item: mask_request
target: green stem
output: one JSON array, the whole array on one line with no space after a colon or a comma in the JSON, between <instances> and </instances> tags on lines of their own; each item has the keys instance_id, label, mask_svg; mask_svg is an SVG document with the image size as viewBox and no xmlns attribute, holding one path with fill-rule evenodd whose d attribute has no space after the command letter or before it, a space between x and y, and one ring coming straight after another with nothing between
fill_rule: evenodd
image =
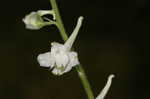
<instances>
[{"instance_id":1,"label":"green stem","mask_svg":"<svg viewBox=\"0 0 150 99\"><path fill-rule=\"evenodd\" d=\"M59 13L59 12L56 1L54 0L50 0L51 6L52 4L52 9L53 9L56 16L57 26L64 41L66 41L68 38L67 34L64 27L63 23L61 19L61 17Z\"/></svg>"},{"instance_id":2,"label":"green stem","mask_svg":"<svg viewBox=\"0 0 150 99\"><path fill-rule=\"evenodd\" d=\"M75 67L77 68L76 69L80 78L84 88L88 97L88 99L94 99L94 96L90 86L89 82L87 78L84 70L82 66L80 65Z\"/></svg>"},{"instance_id":3,"label":"green stem","mask_svg":"<svg viewBox=\"0 0 150 99\"><path fill-rule=\"evenodd\" d=\"M84 70L81 65L77 65L79 66L76 66L76 69L78 73L79 77L80 78L84 88L88 97L88 99L94 99L94 96L92 91L88 80L85 74ZM51 6L52 4L52 8L54 11L56 16L57 26L64 41L66 41L68 38L67 34L64 27L61 17L59 13L59 11L57 5L56 0L50 0Z\"/></svg>"}]
</instances>

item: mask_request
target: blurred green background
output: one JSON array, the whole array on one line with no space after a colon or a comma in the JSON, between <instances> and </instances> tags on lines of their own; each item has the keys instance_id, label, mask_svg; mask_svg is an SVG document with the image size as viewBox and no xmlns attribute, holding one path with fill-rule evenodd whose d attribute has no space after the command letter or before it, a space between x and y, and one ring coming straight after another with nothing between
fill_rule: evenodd
<instances>
[{"instance_id":1,"label":"blurred green background","mask_svg":"<svg viewBox=\"0 0 150 99\"><path fill-rule=\"evenodd\" d=\"M150 64L149 59L150 53L150 49L149 45L150 41L149 36L150 28L150 2L147 0L57 0L65 27L68 33L71 33L75 26L78 16L83 15L85 18L82 28L75 43L75 47L79 54L80 61L83 65L96 97L107 81L108 74L114 73L116 76L108 93L105 99L150 99L150 81L149 74ZM0 16L0 82L0 99L87 99L86 95L76 72L75 69L64 75L59 77L52 75L48 69L40 67L36 59L37 55L50 50L50 42L54 41L63 42L55 26L45 27L38 31L33 31L25 29L22 19L24 16L32 11L36 11L42 9L49 9L51 8L48 0L11 0L3 1L0 4L1 13Z\"/></svg>"}]
</instances>

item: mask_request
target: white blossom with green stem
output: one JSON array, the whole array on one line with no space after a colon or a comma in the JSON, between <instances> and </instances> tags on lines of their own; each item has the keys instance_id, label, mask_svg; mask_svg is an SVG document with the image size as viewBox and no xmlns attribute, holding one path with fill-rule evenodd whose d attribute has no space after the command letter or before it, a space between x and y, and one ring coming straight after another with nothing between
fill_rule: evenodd
<instances>
[{"instance_id":1,"label":"white blossom with green stem","mask_svg":"<svg viewBox=\"0 0 150 99\"><path fill-rule=\"evenodd\" d=\"M51 43L51 52L47 52L43 54L38 55L38 58L37 58L40 65L41 66L46 67L50 67L48 68L53 69L52 72L53 74L57 75L61 75L65 73L70 71L74 66L79 65L78 56L76 52L72 51L71 50L73 44L77 36L79 30L82 24L83 17L79 17L77 24L73 32L69 38L65 43L66 44L62 44L55 42Z\"/></svg>"}]
</instances>

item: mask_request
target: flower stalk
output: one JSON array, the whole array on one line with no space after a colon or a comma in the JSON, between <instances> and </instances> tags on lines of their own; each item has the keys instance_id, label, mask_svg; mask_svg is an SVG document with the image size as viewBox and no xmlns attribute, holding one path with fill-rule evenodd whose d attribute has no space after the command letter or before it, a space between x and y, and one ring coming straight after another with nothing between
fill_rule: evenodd
<instances>
[{"instance_id":1,"label":"flower stalk","mask_svg":"<svg viewBox=\"0 0 150 99\"><path fill-rule=\"evenodd\" d=\"M56 17L57 25L57 26L59 30L63 40L66 41L68 38L66 30L65 30L63 22L62 22L60 14L58 8L56 1L57 0L50 0L51 5L53 10L54 10L56 16L54 17Z\"/></svg>"},{"instance_id":2,"label":"flower stalk","mask_svg":"<svg viewBox=\"0 0 150 99\"><path fill-rule=\"evenodd\" d=\"M63 24L59 11L56 1L57 0L50 0L51 5L53 10L54 10L56 16L57 26L60 32L60 36L61 35L63 40L66 41L68 38L68 36ZM79 77L80 78L84 88L88 97L88 99L94 99L94 96L92 91L88 80L84 71L83 67L81 65L77 65L79 66L76 66L76 69L78 73Z\"/></svg>"}]
</instances>

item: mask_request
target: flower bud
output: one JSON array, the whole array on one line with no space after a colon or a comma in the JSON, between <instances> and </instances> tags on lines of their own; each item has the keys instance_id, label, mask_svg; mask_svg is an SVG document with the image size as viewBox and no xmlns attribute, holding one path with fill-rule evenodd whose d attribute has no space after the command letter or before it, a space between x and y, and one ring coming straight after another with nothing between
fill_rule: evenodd
<instances>
[{"instance_id":1,"label":"flower bud","mask_svg":"<svg viewBox=\"0 0 150 99\"><path fill-rule=\"evenodd\" d=\"M36 30L37 30L43 27L44 26L54 24L54 21L53 21L49 19L51 21L45 22L42 17L44 15L50 14L51 15L52 14L53 15L53 19L55 19L55 15L53 11L49 10L40 10L36 12L31 12L30 14L26 15L24 19L23 18L23 22L24 22L27 29Z\"/></svg>"}]
</instances>

